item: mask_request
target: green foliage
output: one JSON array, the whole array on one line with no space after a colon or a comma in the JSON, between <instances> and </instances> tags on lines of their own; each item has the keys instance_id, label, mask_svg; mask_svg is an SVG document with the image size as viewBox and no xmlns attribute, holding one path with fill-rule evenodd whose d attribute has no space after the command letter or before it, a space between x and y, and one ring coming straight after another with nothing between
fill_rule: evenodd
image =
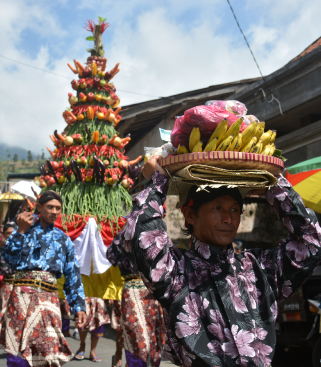
<instances>
[{"instance_id":1,"label":"green foliage","mask_svg":"<svg viewBox=\"0 0 321 367\"><path fill-rule=\"evenodd\" d=\"M88 41L94 41L94 37L93 36L89 36L85 39Z\"/></svg>"},{"instance_id":2,"label":"green foliage","mask_svg":"<svg viewBox=\"0 0 321 367\"><path fill-rule=\"evenodd\" d=\"M103 18L98 16L99 21L99 25L100 24L107 20L107 18Z\"/></svg>"},{"instance_id":3,"label":"green foliage","mask_svg":"<svg viewBox=\"0 0 321 367\"><path fill-rule=\"evenodd\" d=\"M108 184L76 182L75 181L70 183L62 185L55 184L49 188L46 188L42 191L51 190L58 192L63 197L62 220L63 226L68 223L66 222L75 221L74 214L78 214L84 216L89 213L97 218L99 230L102 228L100 223L109 220L118 223L118 219L126 215L131 210L132 202L131 198L128 192L121 184L110 186ZM123 206L119 204L123 202Z\"/></svg>"},{"instance_id":4,"label":"green foliage","mask_svg":"<svg viewBox=\"0 0 321 367\"><path fill-rule=\"evenodd\" d=\"M77 122L71 125L66 129L68 133L69 137L70 136L74 134L80 133L84 139L81 145L87 145L92 143L92 135L94 131L98 131L100 136L105 135L103 134L107 135L108 139L113 138L114 134L118 134L113 125L109 122L104 122L98 119L93 119L95 120L83 122L86 120L80 121L82 122ZM90 134L89 138L87 134L85 128L86 122L88 123L88 129Z\"/></svg>"},{"instance_id":5,"label":"green foliage","mask_svg":"<svg viewBox=\"0 0 321 367\"><path fill-rule=\"evenodd\" d=\"M18 154L14 154L14 156L13 161L16 162L18 161Z\"/></svg>"},{"instance_id":6,"label":"green foliage","mask_svg":"<svg viewBox=\"0 0 321 367\"><path fill-rule=\"evenodd\" d=\"M31 152L29 149L28 154L28 161L31 162L33 161L33 157Z\"/></svg>"}]
</instances>

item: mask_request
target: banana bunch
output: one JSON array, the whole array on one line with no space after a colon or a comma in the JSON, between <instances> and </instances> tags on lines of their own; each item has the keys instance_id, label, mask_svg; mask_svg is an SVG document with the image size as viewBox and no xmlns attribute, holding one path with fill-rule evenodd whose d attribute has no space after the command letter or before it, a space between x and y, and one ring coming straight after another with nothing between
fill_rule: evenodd
<instances>
[{"instance_id":1,"label":"banana bunch","mask_svg":"<svg viewBox=\"0 0 321 367\"><path fill-rule=\"evenodd\" d=\"M228 128L228 123L227 119L223 119L216 128L209 139L203 151L203 144L199 127L194 127L189 138L189 150L183 145L179 144L177 150L177 154L182 154L198 152L223 151L231 151L244 152L268 155L273 155L276 148L274 144L276 137L276 131L272 130L264 132L265 126L265 122L251 122L241 134L240 129L243 121L243 117L241 117Z\"/></svg>"}]
</instances>

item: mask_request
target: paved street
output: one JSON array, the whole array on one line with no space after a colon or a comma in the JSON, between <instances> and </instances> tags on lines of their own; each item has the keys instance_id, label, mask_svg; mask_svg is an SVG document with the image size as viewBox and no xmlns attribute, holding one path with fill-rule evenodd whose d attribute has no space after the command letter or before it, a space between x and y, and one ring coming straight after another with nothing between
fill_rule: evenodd
<instances>
[{"instance_id":1,"label":"paved street","mask_svg":"<svg viewBox=\"0 0 321 367\"><path fill-rule=\"evenodd\" d=\"M104 332L104 337L100 339L97 349L97 354L102 360L100 366L111 367L111 360L113 355L115 351L115 330L111 329L110 325L106 325ZM79 361L74 359L65 366L72 367L84 367L89 366L93 367L93 363L88 359L90 350L90 333L87 336L87 342L88 348L86 348L85 356L85 360ZM78 347L80 342L68 336L67 341L70 347L74 354L76 353ZM6 361L6 354L0 350L0 367L4 367L7 366ZM165 367L174 366L173 364L167 361L162 361L160 367ZM125 357L123 353L122 366L125 367ZM71 333L73 330L73 325L71 328Z\"/></svg>"}]
</instances>

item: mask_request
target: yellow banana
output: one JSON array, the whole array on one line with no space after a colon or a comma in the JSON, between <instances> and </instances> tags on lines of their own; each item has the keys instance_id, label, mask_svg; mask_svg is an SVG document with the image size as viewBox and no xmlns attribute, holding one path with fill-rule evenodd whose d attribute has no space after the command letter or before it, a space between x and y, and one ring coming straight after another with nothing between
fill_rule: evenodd
<instances>
[{"instance_id":1,"label":"yellow banana","mask_svg":"<svg viewBox=\"0 0 321 367\"><path fill-rule=\"evenodd\" d=\"M262 147L262 142L260 139L258 142L254 147L252 151L253 153L260 154Z\"/></svg>"},{"instance_id":2,"label":"yellow banana","mask_svg":"<svg viewBox=\"0 0 321 367\"><path fill-rule=\"evenodd\" d=\"M256 132L258 124L255 120L254 122L247 126L247 127L242 133L242 143L241 150L242 152L242 148L246 146L251 140L254 136Z\"/></svg>"},{"instance_id":3,"label":"yellow banana","mask_svg":"<svg viewBox=\"0 0 321 367\"><path fill-rule=\"evenodd\" d=\"M226 150L227 151L235 151L235 148L238 142L238 133L234 138L231 143Z\"/></svg>"},{"instance_id":4,"label":"yellow banana","mask_svg":"<svg viewBox=\"0 0 321 367\"><path fill-rule=\"evenodd\" d=\"M243 147L242 146L241 152L251 152L255 145L257 141L257 138L256 137L252 137L250 141Z\"/></svg>"},{"instance_id":5,"label":"yellow banana","mask_svg":"<svg viewBox=\"0 0 321 367\"><path fill-rule=\"evenodd\" d=\"M206 146L204 150L204 151L208 152L212 151L216 151L215 150L218 144L218 138L216 137L210 141Z\"/></svg>"},{"instance_id":6,"label":"yellow banana","mask_svg":"<svg viewBox=\"0 0 321 367\"><path fill-rule=\"evenodd\" d=\"M199 127L194 127L190 135L189 142L189 148L191 152L192 152L197 143L199 143L201 138L200 130Z\"/></svg>"},{"instance_id":7,"label":"yellow banana","mask_svg":"<svg viewBox=\"0 0 321 367\"><path fill-rule=\"evenodd\" d=\"M217 151L225 151L229 146L233 140L234 137L235 136L231 135L221 143L217 149Z\"/></svg>"},{"instance_id":8,"label":"yellow banana","mask_svg":"<svg viewBox=\"0 0 321 367\"><path fill-rule=\"evenodd\" d=\"M274 129L270 140L270 144L274 143L274 142L276 138L277 133Z\"/></svg>"},{"instance_id":9,"label":"yellow banana","mask_svg":"<svg viewBox=\"0 0 321 367\"><path fill-rule=\"evenodd\" d=\"M269 152L271 148L271 145L269 144L267 145L263 148L263 149L261 154L265 155L269 155Z\"/></svg>"},{"instance_id":10,"label":"yellow banana","mask_svg":"<svg viewBox=\"0 0 321 367\"><path fill-rule=\"evenodd\" d=\"M268 143L269 145L271 138L271 137L273 133L273 131L272 130L268 130L268 131L264 133L261 137L262 143L264 148Z\"/></svg>"},{"instance_id":11,"label":"yellow banana","mask_svg":"<svg viewBox=\"0 0 321 367\"><path fill-rule=\"evenodd\" d=\"M183 145L179 144L178 148L177 149L177 154L184 154L188 153L188 152L187 148Z\"/></svg>"},{"instance_id":12,"label":"yellow banana","mask_svg":"<svg viewBox=\"0 0 321 367\"><path fill-rule=\"evenodd\" d=\"M225 134L222 139L222 141L226 140L230 135L236 136L236 134L238 134L241 127L241 125L244 119L245 118L241 117L235 121L230 127Z\"/></svg>"},{"instance_id":13,"label":"yellow banana","mask_svg":"<svg viewBox=\"0 0 321 367\"><path fill-rule=\"evenodd\" d=\"M202 152L202 148L203 144L200 140L194 147L192 151L192 153L197 152Z\"/></svg>"},{"instance_id":14,"label":"yellow banana","mask_svg":"<svg viewBox=\"0 0 321 367\"><path fill-rule=\"evenodd\" d=\"M276 148L274 144L273 143L269 151L269 155L272 156L273 156L274 152L275 152Z\"/></svg>"},{"instance_id":15,"label":"yellow banana","mask_svg":"<svg viewBox=\"0 0 321 367\"><path fill-rule=\"evenodd\" d=\"M259 123L258 126L255 136L256 136L258 140L259 140L264 132L265 124L265 122L263 121Z\"/></svg>"},{"instance_id":16,"label":"yellow banana","mask_svg":"<svg viewBox=\"0 0 321 367\"><path fill-rule=\"evenodd\" d=\"M224 118L218 125L212 134L208 142L209 144L214 138L218 138L218 145L222 140L222 139L225 134L227 130L227 126L228 122L226 118Z\"/></svg>"},{"instance_id":17,"label":"yellow banana","mask_svg":"<svg viewBox=\"0 0 321 367\"><path fill-rule=\"evenodd\" d=\"M242 134L240 133L236 136L235 140L237 137L237 142L234 148L234 151L239 151L242 145Z\"/></svg>"}]
</instances>

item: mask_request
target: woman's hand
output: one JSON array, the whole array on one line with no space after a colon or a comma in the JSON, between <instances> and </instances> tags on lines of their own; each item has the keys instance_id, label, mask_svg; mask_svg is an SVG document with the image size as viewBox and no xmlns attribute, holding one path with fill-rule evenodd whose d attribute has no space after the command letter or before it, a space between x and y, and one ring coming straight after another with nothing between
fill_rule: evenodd
<instances>
[{"instance_id":1,"label":"woman's hand","mask_svg":"<svg viewBox=\"0 0 321 367\"><path fill-rule=\"evenodd\" d=\"M156 170L168 177L168 175L166 171L158 164L158 159L159 161L160 156L153 156L145 163L142 169L143 175L148 181Z\"/></svg>"}]
</instances>

